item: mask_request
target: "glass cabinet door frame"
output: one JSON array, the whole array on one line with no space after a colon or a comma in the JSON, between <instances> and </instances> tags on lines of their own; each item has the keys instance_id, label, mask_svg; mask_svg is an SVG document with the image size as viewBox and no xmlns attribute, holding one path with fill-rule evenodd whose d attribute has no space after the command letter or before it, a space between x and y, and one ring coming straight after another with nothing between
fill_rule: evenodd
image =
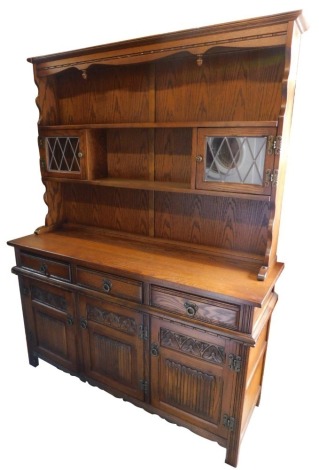
<instances>
[{"instance_id":1,"label":"glass cabinet door frame","mask_svg":"<svg viewBox=\"0 0 319 470\"><path fill-rule=\"evenodd\" d=\"M273 174L275 162L275 153L271 144L273 140L271 137L276 135L277 128L244 127L246 128L199 128L197 135L196 170L196 189L255 194L270 195L272 190L271 178L268 176ZM221 178L217 180L222 163L218 169L214 160L206 163L208 158L207 154L208 138L216 138L220 147L224 146L224 148L229 154L227 164L231 165L230 169L225 166L225 174L229 175L232 171L235 177L223 180ZM242 153L244 145L249 148L249 142L256 138L265 138L265 142L262 142L260 153L253 156L252 151L248 149L248 156ZM258 175L259 183L245 182L245 177L241 179L240 175L241 167L245 164L247 174L255 168ZM215 180L206 178L208 163L210 163L215 166L217 176ZM261 168L257 168L256 160L262 158L264 152L264 164L257 163ZM230 154L232 146L236 147L233 154ZM219 150L217 147L216 154L219 158ZM238 181L235 180L238 174ZM244 160L246 157L246 164Z\"/></svg>"},{"instance_id":2,"label":"glass cabinet door frame","mask_svg":"<svg viewBox=\"0 0 319 470\"><path fill-rule=\"evenodd\" d=\"M46 177L52 177L82 179L86 178L87 141L85 130L62 130L49 130L41 131L38 139L40 155L40 163L42 175Z\"/></svg>"}]
</instances>

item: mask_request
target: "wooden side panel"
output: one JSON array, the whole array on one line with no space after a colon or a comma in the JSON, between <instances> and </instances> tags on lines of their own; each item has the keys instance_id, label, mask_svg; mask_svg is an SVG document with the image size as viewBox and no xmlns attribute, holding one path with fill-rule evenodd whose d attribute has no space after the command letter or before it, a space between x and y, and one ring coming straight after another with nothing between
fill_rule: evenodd
<instances>
[{"instance_id":1,"label":"wooden side panel","mask_svg":"<svg viewBox=\"0 0 319 470\"><path fill-rule=\"evenodd\" d=\"M283 75L283 62L284 52L283 48L270 49L240 52L210 56L204 56L202 65L198 66L195 58L184 60L168 61L157 64L156 100L157 106L156 120L161 121L206 121L277 120L281 102L281 83Z\"/></svg>"},{"instance_id":2,"label":"wooden side panel","mask_svg":"<svg viewBox=\"0 0 319 470\"><path fill-rule=\"evenodd\" d=\"M183 195L167 193L156 193L155 198L155 236L166 239L170 239L227 249L237 250L262 255L265 250L267 239L268 211L269 211L268 202L227 198L223 198L204 196Z\"/></svg>"},{"instance_id":3,"label":"wooden side panel","mask_svg":"<svg viewBox=\"0 0 319 470\"><path fill-rule=\"evenodd\" d=\"M59 225L63 220L63 211L64 207L63 198L63 192L60 183L46 179L45 183L46 191L44 195L44 200L48 208L48 212L46 216L45 222L46 226L50 226Z\"/></svg>"},{"instance_id":4,"label":"wooden side panel","mask_svg":"<svg viewBox=\"0 0 319 470\"><path fill-rule=\"evenodd\" d=\"M149 196L147 191L121 190L109 188L76 184L63 184L63 190L64 212L65 221L69 223L93 226L143 235L148 235L149 216L148 212L149 208L148 199Z\"/></svg>"},{"instance_id":5,"label":"wooden side panel","mask_svg":"<svg viewBox=\"0 0 319 470\"><path fill-rule=\"evenodd\" d=\"M55 81L55 77L47 77L45 78L38 78L36 82L38 87L38 96L36 100L37 105L39 109L40 115L38 123L41 125L54 125L59 123L59 118L57 102Z\"/></svg>"},{"instance_id":6,"label":"wooden side panel","mask_svg":"<svg viewBox=\"0 0 319 470\"><path fill-rule=\"evenodd\" d=\"M59 108L60 124L72 124L99 123L144 122L150 120L149 92L151 85L150 66L147 64L125 67L92 66L87 72L87 78L83 79L81 72L73 68L57 75L57 94L59 102Z\"/></svg>"},{"instance_id":7,"label":"wooden side panel","mask_svg":"<svg viewBox=\"0 0 319 470\"><path fill-rule=\"evenodd\" d=\"M264 327L254 348L250 348L248 361L246 385L245 396L243 406L243 410L241 428L241 432L244 433L254 408L258 402L260 397L261 391L265 357L267 349L267 344L269 321Z\"/></svg>"}]
</instances>

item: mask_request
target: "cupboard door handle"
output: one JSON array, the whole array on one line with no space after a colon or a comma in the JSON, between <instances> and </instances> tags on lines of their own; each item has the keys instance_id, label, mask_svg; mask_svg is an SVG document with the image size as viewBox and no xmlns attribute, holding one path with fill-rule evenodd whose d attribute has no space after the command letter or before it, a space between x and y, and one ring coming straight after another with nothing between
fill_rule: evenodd
<instances>
[{"instance_id":1,"label":"cupboard door handle","mask_svg":"<svg viewBox=\"0 0 319 470\"><path fill-rule=\"evenodd\" d=\"M109 293L111 291L112 285L111 281L110 281L106 279L104 279L103 282L103 290L105 293Z\"/></svg>"},{"instance_id":2,"label":"cupboard door handle","mask_svg":"<svg viewBox=\"0 0 319 470\"><path fill-rule=\"evenodd\" d=\"M155 357L158 357L159 355L159 348L157 344L152 344L151 347L151 355Z\"/></svg>"},{"instance_id":3,"label":"cupboard door handle","mask_svg":"<svg viewBox=\"0 0 319 470\"><path fill-rule=\"evenodd\" d=\"M184 305L185 309L186 307L186 312L189 317L193 317L195 316L198 309L198 306L196 304L188 302L185 302Z\"/></svg>"},{"instance_id":4,"label":"cupboard door handle","mask_svg":"<svg viewBox=\"0 0 319 470\"><path fill-rule=\"evenodd\" d=\"M67 324L68 326L72 326L74 322L72 317L68 316L67 319Z\"/></svg>"},{"instance_id":5,"label":"cupboard door handle","mask_svg":"<svg viewBox=\"0 0 319 470\"><path fill-rule=\"evenodd\" d=\"M83 319L80 321L80 325L82 329L86 329L87 327L87 320Z\"/></svg>"}]
</instances>

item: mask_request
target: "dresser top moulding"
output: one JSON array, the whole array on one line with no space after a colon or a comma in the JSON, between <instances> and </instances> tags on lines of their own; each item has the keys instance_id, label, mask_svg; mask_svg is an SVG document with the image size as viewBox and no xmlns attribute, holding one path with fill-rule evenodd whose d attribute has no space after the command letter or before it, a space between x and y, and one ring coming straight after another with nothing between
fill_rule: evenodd
<instances>
[{"instance_id":1,"label":"dresser top moulding","mask_svg":"<svg viewBox=\"0 0 319 470\"><path fill-rule=\"evenodd\" d=\"M301 32L306 30L306 23L301 10L283 13L240 21L230 22L216 25L145 37L138 39L123 41L104 45L49 55L28 58L29 62L34 64L39 77L55 74L72 67L82 70L84 78L86 78L85 70L90 66L99 64L116 65L149 62L181 53L188 53L197 56L199 66L203 54L210 50L216 53L250 48L285 46L287 42L288 32L288 26L289 22L295 22Z\"/></svg>"}]
</instances>

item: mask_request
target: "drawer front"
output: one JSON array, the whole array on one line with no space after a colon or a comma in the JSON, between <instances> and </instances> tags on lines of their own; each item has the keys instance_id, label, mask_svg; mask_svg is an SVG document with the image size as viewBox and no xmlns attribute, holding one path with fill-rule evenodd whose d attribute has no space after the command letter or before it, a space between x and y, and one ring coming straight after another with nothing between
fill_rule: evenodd
<instances>
[{"instance_id":1,"label":"drawer front","mask_svg":"<svg viewBox=\"0 0 319 470\"><path fill-rule=\"evenodd\" d=\"M63 280L67 281L71 281L71 277L70 264L62 262L39 256L27 253L21 252L20 257L21 267L28 269L44 276Z\"/></svg>"},{"instance_id":2,"label":"drawer front","mask_svg":"<svg viewBox=\"0 0 319 470\"><path fill-rule=\"evenodd\" d=\"M76 276L77 274L77 283L78 285L99 291L111 296L122 298L140 303L142 303L142 283L137 281L107 273L95 271L79 267L77 267Z\"/></svg>"},{"instance_id":3,"label":"drawer front","mask_svg":"<svg viewBox=\"0 0 319 470\"><path fill-rule=\"evenodd\" d=\"M172 313L188 318L211 324L218 324L233 329L238 329L239 319L239 309L237 306L205 298L199 297L181 292L154 286L151 287L151 305Z\"/></svg>"}]
</instances>

